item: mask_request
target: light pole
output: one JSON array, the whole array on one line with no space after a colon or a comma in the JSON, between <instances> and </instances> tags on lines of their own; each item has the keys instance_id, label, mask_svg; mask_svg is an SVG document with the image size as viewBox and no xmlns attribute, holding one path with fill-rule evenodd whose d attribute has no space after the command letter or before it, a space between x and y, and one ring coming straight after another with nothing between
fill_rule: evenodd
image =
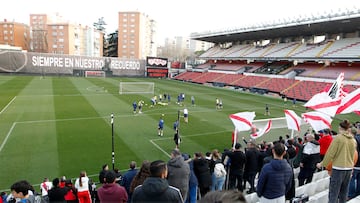
<instances>
[{"instance_id":1,"label":"light pole","mask_svg":"<svg viewBox=\"0 0 360 203\"><path fill-rule=\"evenodd\" d=\"M112 136L112 167L114 171L115 165L115 159L114 144L114 115L112 112L111 116L111 120Z\"/></svg>"}]
</instances>

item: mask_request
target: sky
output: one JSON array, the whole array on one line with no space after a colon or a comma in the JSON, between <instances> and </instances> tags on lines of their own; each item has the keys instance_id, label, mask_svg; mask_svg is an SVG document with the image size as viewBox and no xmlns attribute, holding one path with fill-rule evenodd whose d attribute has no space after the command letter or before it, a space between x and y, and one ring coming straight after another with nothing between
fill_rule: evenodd
<instances>
[{"instance_id":1,"label":"sky","mask_svg":"<svg viewBox=\"0 0 360 203\"><path fill-rule=\"evenodd\" d=\"M107 24L106 31L108 33L114 32L117 28L119 11L138 11L144 13L157 22L157 35L159 41L177 36L189 36L194 32L200 32L222 30L260 23L267 23L277 20L297 18L301 15L316 16L325 13L338 12L339 10L354 9L360 9L360 4L358 0L260 0L193 0L101 0L99 1L87 0L4 0L0 8L0 21L6 20L29 24L29 14L51 14L58 13L68 20L86 25L91 25L102 17Z\"/></svg>"}]
</instances>

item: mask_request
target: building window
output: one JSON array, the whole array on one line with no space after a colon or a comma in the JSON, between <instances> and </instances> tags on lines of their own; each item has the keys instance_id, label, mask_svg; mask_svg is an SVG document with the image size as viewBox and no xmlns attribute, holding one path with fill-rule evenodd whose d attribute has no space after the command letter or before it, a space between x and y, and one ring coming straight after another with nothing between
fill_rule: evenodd
<instances>
[{"instance_id":1,"label":"building window","mask_svg":"<svg viewBox=\"0 0 360 203\"><path fill-rule=\"evenodd\" d=\"M52 36L57 36L57 32L52 32Z\"/></svg>"},{"instance_id":2,"label":"building window","mask_svg":"<svg viewBox=\"0 0 360 203\"><path fill-rule=\"evenodd\" d=\"M5 29L8 25L7 24L3 24L3 26Z\"/></svg>"},{"instance_id":3,"label":"building window","mask_svg":"<svg viewBox=\"0 0 360 203\"><path fill-rule=\"evenodd\" d=\"M123 32L126 33L127 31L127 29L124 29Z\"/></svg>"},{"instance_id":4,"label":"building window","mask_svg":"<svg viewBox=\"0 0 360 203\"><path fill-rule=\"evenodd\" d=\"M62 26L59 26L59 29L64 29L64 26L60 25Z\"/></svg>"},{"instance_id":5,"label":"building window","mask_svg":"<svg viewBox=\"0 0 360 203\"><path fill-rule=\"evenodd\" d=\"M127 48L127 45L123 45L122 48L125 48L123 49Z\"/></svg>"},{"instance_id":6,"label":"building window","mask_svg":"<svg viewBox=\"0 0 360 203\"><path fill-rule=\"evenodd\" d=\"M54 25L52 27L53 31L55 29L57 29L57 27L58 26Z\"/></svg>"},{"instance_id":7,"label":"building window","mask_svg":"<svg viewBox=\"0 0 360 203\"><path fill-rule=\"evenodd\" d=\"M55 44L51 47L53 48L57 48L57 45Z\"/></svg>"},{"instance_id":8,"label":"building window","mask_svg":"<svg viewBox=\"0 0 360 203\"><path fill-rule=\"evenodd\" d=\"M59 42L64 42L64 39L63 38L59 38L58 41Z\"/></svg>"}]
</instances>

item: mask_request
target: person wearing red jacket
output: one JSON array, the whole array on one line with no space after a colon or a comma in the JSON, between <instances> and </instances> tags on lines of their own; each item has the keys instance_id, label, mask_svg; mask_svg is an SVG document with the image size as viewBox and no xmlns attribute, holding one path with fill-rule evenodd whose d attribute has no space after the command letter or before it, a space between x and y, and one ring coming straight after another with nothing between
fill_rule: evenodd
<instances>
[{"instance_id":1,"label":"person wearing red jacket","mask_svg":"<svg viewBox=\"0 0 360 203\"><path fill-rule=\"evenodd\" d=\"M323 129L323 134L321 138L318 141L320 145L320 157L322 161L325 155L333 139L330 133L330 130L329 129L325 129L324 131Z\"/></svg>"}]
</instances>

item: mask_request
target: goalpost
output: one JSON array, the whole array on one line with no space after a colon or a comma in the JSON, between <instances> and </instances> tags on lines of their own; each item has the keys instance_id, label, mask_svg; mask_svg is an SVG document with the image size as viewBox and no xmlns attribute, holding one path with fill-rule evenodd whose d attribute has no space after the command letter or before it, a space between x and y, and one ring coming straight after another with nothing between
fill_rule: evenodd
<instances>
[{"instance_id":1,"label":"goalpost","mask_svg":"<svg viewBox=\"0 0 360 203\"><path fill-rule=\"evenodd\" d=\"M119 94L154 94L155 85L154 82L120 82L119 89Z\"/></svg>"}]
</instances>

